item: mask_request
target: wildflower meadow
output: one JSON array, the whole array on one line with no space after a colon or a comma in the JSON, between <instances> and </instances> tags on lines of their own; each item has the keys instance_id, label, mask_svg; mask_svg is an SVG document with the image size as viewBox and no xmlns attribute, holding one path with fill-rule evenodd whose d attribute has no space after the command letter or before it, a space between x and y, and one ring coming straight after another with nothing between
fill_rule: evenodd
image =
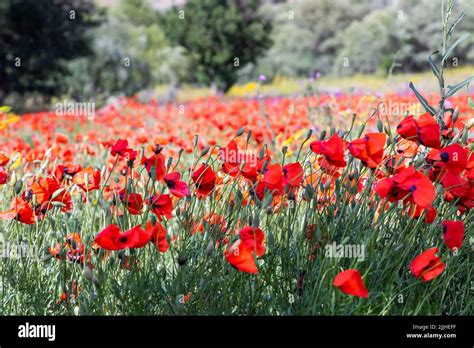
<instances>
[{"instance_id":1,"label":"wildflower meadow","mask_svg":"<svg viewBox=\"0 0 474 348\"><path fill-rule=\"evenodd\" d=\"M452 38L464 16L454 17L454 0L442 3L442 20L434 19L442 40L425 57L434 89L423 90L416 81L404 80L405 91L390 91L390 78L384 92L368 94L349 90L335 93L325 90L319 75L313 75L296 94L271 95L265 92L271 83L263 73L254 83L251 96L222 94L170 101L133 95L112 97L105 103L92 99L79 101L58 96L50 109L19 112L5 104L0 110L0 177L1 315L455 315L474 314L473 249L474 165L472 71L465 68L466 76L456 82L448 78L457 49L466 37Z\"/></svg>"}]
</instances>

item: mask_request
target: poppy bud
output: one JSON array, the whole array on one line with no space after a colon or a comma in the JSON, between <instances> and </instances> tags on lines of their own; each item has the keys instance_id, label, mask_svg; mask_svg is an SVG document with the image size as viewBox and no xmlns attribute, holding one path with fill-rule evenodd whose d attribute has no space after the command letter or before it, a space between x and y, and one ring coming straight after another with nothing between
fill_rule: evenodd
<instances>
[{"instance_id":1,"label":"poppy bud","mask_svg":"<svg viewBox=\"0 0 474 348\"><path fill-rule=\"evenodd\" d=\"M247 134L247 137L246 142L249 143L252 133L252 132L250 129Z\"/></svg>"},{"instance_id":2,"label":"poppy bud","mask_svg":"<svg viewBox=\"0 0 474 348\"><path fill-rule=\"evenodd\" d=\"M196 147L198 142L198 137L199 139L198 135L195 135L193 141L193 148L194 148Z\"/></svg>"},{"instance_id":3,"label":"poppy bud","mask_svg":"<svg viewBox=\"0 0 474 348\"><path fill-rule=\"evenodd\" d=\"M59 189L54 192L53 193L51 197L51 200L53 200L59 196L65 189L63 188L61 188Z\"/></svg>"},{"instance_id":4,"label":"poppy bud","mask_svg":"<svg viewBox=\"0 0 474 348\"><path fill-rule=\"evenodd\" d=\"M23 182L20 180L15 183L14 189L16 194L20 194L21 190L22 190Z\"/></svg>"},{"instance_id":5,"label":"poppy bud","mask_svg":"<svg viewBox=\"0 0 474 348\"><path fill-rule=\"evenodd\" d=\"M380 133L383 132L383 128L384 129L382 121L379 118L377 121L377 128Z\"/></svg>"},{"instance_id":6,"label":"poppy bud","mask_svg":"<svg viewBox=\"0 0 474 348\"><path fill-rule=\"evenodd\" d=\"M172 157L169 157L167 161L167 167L168 171L171 166L173 159Z\"/></svg>"},{"instance_id":7,"label":"poppy bud","mask_svg":"<svg viewBox=\"0 0 474 348\"><path fill-rule=\"evenodd\" d=\"M16 173L15 171L11 171L10 177L10 181L9 183L11 187L15 187L17 182Z\"/></svg>"},{"instance_id":8,"label":"poppy bud","mask_svg":"<svg viewBox=\"0 0 474 348\"><path fill-rule=\"evenodd\" d=\"M365 129L365 124L364 124L360 126L357 138L360 138L362 134Z\"/></svg>"},{"instance_id":9,"label":"poppy bud","mask_svg":"<svg viewBox=\"0 0 474 348\"><path fill-rule=\"evenodd\" d=\"M241 136L244 132L246 128L245 126L243 127L241 127L236 133L236 137L237 137Z\"/></svg>"},{"instance_id":10,"label":"poppy bud","mask_svg":"<svg viewBox=\"0 0 474 348\"><path fill-rule=\"evenodd\" d=\"M201 151L200 157L203 157L209 152L210 148L211 147L207 146Z\"/></svg>"},{"instance_id":11,"label":"poppy bud","mask_svg":"<svg viewBox=\"0 0 474 348\"><path fill-rule=\"evenodd\" d=\"M323 140L325 138L326 134L326 130L323 130L320 135L320 140Z\"/></svg>"},{"instance_id":12,"label":"poppy bud","mask_svg":"<svg viewBox=\"0 0 474 348\"><path fill-rule=\"evenodd\" d=\"M309 129L306 135L305 142L312 136L312 131L313 133L312 129Z\"/></svg>"},{"instance_id":13,"label":"poppy bud","mask_svg":"<svg viewBox=\"0 0 474 348\"><path fill-rule=\"evenodd\" d=\"M288 148L287 146L283 146L281 150L284 155L286 155Z\"/></svg>"},{"instance_id":14,"label":"poppy bud","mask_svg":"<svg viewBox=\"0 0 474 348\"><path fill-rule=\"evenodd\" d=\"M92 281L93 275L91 269L89 267L85 266L83 272L84 277L85 277L87 280Z\"/></svg>"},{"instance_id":15,"label":"poppy bud","mask_svg":"<svg viewBox=\"0 0 474 348\"><path fill-rule=\"evenodd\" d=\"M459 116L459 109L457 105L453 113L452 120L454 124L457 120Z\"/></svg>"},{"instance_id":16,"label":"poppy bud","mask_svg":"<svg viewBox=\"0 0 474 348\"><path fill-rule=\"evenodd\" d=\"M264 154L264 148L262 147L263 148L259 151L259 155L258 159L261 160L263 158Z\"/></svg>"},{"instance_id":17,"label":"poppy bud","mask_svg":"<svg viewBox=\"0 0 474 348\"><path fill-rule=\"evenodd\" d=\"M98 277L94 274L92 276L92 282L95 286L99 288L101 284L101 283Z\"/></svg>"},{"instance_id":18,"label":"poppy bud","mask_svg":"<svg viewBox=\"0 0 474 348\"><path fill-rule=\"evenodd\" d=\"M66 206L67 205L61 202L55 201L50 203L52 204L50 205L53 205L55 207L65 208Z\"/></svg>"},{"instance_id":19,"label":"poppy bud","mask_svg":"<svg viewBox=\"0 0 474 348\"><path fill-rule=\"evenodd\" d=\"M253 219L253 223L252 226L256 228L258 228L260 224L259 214L258 216L257 213L256 213Z\"/></svg>"},{"instance_id":20,"label":"poppy bud","mask_svg":"<svg viewBox=\"0 0 474 348\"><path fill-rule=\"evenodd\" d=\"M210 239L207 245L206 249L206 253L209 255L211 255L214 251L214 241L211 239Z\"/></svg>"}]
</instances>

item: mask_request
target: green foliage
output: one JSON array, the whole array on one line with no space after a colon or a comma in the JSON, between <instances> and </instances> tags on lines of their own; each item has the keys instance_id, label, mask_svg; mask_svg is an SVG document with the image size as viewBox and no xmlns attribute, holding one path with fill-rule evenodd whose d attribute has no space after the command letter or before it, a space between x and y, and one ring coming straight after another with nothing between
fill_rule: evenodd
<instances>
[{"instance_id":1,"label":"green foliage","mask_svg":"<svg viewBox=\"0 0 474 348\"><path fill-rule=\"evenodd\" d=\"M236 1L214 0L204 0L202 1L188 1L183 9L175 8L163 17L167 35L174 44L181 45L189 51L192 61L193 74L190 78L198 82L209 84L214 84L220 89L225 91L231 87L237 79L239 67L255 61L271 43L269 38L270 28L270 23L257 13L261 1Z\"/></svg>"},{"instance_id":2,"label":"green foliage","mask_svg":"<svg viewBox=\"0 0 474 348\"><path fill-rule=\"evenodd\" d=\"M69 79L70 93L76 98L93 97L98 95L105 97L114 94L132 95L140 90L148 88L157 83L166 83L177 84L187 69L187 61L184 50L179 47L171 48L161 28L157 22L156 14L147 2L142 0L127 1L125 0L120 2L118 7L112 9L109 13L107 20L95 32L95 39L93 47L94 59L80 59L70 63L69 68L72 73Z\"/></svg>"},{"instance_id":3,"label":"green foliage","mask_svg":"<svg viewBox=\"0 0 474 348\"><path fill-rule=\"evenodd\" d=\"M261 9L260 14L273 21L273 32L272 37L274 44L259 61L256 69L257 73L263 73L271 77L278 75L287 76L306 76L310 73L317 70L326 73L330 71L333 65L335 50L331 40L338 28L345 28L356 19L361 18L368 12L369 8L366 1L352 1L349 7L347 1L341 0L323 0L319 1L306 1L276 4L267 3Z\"/></svg>"},{"instance_id":4,"label":"green foliage","mask_svg":"<svg viewBox=\"0 0 474 348\"><path fill-rule=\"evenodd\" d=\"M8 93L12 92L25 93L38 92L46 96L51 96L64 91L66 87L62 78L67 71L66 62L72 59L89 55L91 40L89 29L95 27L99 22L99 15L93 1L60 0L56 1L48 0L43 1L29 0L2 0L0 7L0 76L0 100Z\"/></svg>"}]
</instances>

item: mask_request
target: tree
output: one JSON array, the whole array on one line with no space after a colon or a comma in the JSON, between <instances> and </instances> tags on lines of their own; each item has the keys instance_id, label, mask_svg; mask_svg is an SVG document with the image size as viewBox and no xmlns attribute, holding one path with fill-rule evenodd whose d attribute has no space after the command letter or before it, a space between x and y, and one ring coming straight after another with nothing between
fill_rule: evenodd
<instances>
[{"instance_id":1,"label":"tree","mask_svg":"<svg viewBox=\"0 0 474 348\"><path fill-rule=\"evenodd\" d=\"M241 0L237 1L223 0L203 0L201 1L188 1L183 8L174 8L166 13L163 18L165 30L171 42L182 46L189 52L192 61L193 75L191 79L197 82L214 85L221 90L226 91L236 82L239 67L254 62L271 44L270 36L271 26L270 21L265 20L258 12L260 1L256 0Z\"/></svg>"},{"instance_id":2,"label":"tree","mask_svg":"<svg viewBox=\"0 0 474 348\"><path fill-rule=\"evenodd\" d=\"M72 59L90 54L90 46L91 40L88 29L97 26L100 17L95 16L96 10L93 0L80 1L76 0L3 0L0 9L0 76L0 102L6 93L15 92L22 94L33 92L37 92L49 97L60 93L66 89L63 78L67 71L67 66L66 62Z\"/></svg>"}]
</instances>

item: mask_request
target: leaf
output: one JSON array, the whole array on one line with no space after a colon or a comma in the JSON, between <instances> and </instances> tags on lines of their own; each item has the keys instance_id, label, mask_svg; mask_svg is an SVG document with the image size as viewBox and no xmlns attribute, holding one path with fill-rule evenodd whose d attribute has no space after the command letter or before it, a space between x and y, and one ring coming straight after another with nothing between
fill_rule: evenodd
<instances>
[{"instance_id":1,"label":"leaf","mask_svg":"<svg viewBox=\"0 0 474 348\"><path fill-rule=\"evenodd\" d=\"M438 68L435 64L432 59L432 56L439 53L439 51L438 50L429 55L429 63L434 74L438 79L438 81L441 77L440 72Z\"/></svg>"},{"instance_id":2,"label":"leaf","mask_svg":"<svg viewBox=\"0 0 474 348\"><path fill-rule=\"evenodd\" d=\"M442 62L443 65L444 63L451 53L459 44L465 40L466 40L469 35L469 33L465 33L449 48L443 57Z\"/></svg>"},{"instance_id":3,"label":"leaf","mask_svg":"<svg viewBox=\"0 0 474 348\"><path fill-rule=\"evenodd\" d=\"M470 83L474 78L474 76L472 76L470 77L456 85L452 86L449 86L448 84L448 90L446 94L446 98L447 98L453 95L459 90Z\"/></svg>"},{"instance_id":4,"label":"leaf","mask_svg":"<svg viewBox=\"0 0 474 348\"><path fill-rule=\"evenodd\" d=\"M429 105L427 101L416 89L413 83L411 82L410 82L409 86L412 90L416 96L427 112L428 112L432 115L436 115L436 111L433 107Z\"/></svg>"},{"instance_id":5,"label":"leaf","mask_svg":"<svg viewBox=\"0 0 474 348\"><path fill-rule=\"evenodd\" d=\"M457 25L460 23L465 16L466 15L464 11L463 11L451 26L449 30L448 31L447 35L450 36L452 35L452 33Z\"/></svg>"}]
</instances>

